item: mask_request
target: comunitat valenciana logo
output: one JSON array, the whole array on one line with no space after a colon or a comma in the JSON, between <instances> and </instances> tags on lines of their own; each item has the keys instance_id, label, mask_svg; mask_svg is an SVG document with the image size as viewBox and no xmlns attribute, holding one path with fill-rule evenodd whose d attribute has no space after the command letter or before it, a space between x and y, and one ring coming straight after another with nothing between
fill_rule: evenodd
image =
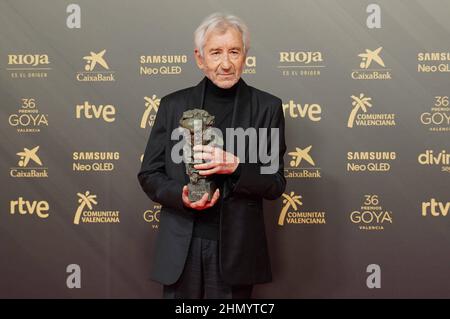
<instances>
[{"instance_id":1,"label":"comunitat valenciana logo","mask_svg":"<svg viewBox=\"0 0 450 319\"><path fill-rule=\"evenodd\" d=\"M111 70L109 65L106 59L106 49L97 52L91 51L89 55L82 57L85 62L84 67L84 71L76 72L76 77L77 81L84 82L110 82L115 81L115 72Z\"/></svg>"},{"instance_id":2,"label":"comunitat valenciana logo","mask_svg":"<svg viewBox=\"0 0 450 319\"><path fill-rule=\"evenodd\" d=\"M391 113L370 113L369 110L372 106L372 98L366 96L362 93L360 93L359 96L352 95L352 109L349 116L347 124L347 128L353 128L354 125L359 126L396 126L395 118L395 114Z\"/></svg>"},{"instance_id":3,"label":"comunitat valenciana logo","mask_svg":"<svg viewBox=\"0 0 450 319\"><path fill-rule=\"evenodd\" d=\"M78 199L78 205L77 209L75 213L73 223L78 226L80 223L87 224L93 224L98 223L102 224L109 223L120 223L120 212L116 210L94 210L94 206L98 204L97 199L97 195L91 194L89 190L84 193L77 193Z\"/></svg>"},{"instance_id":4,"label":"comunitat valenciana logo","mask_svg":"<svg viewBox=\"0 0 450 319\"><path fill-rule=\"evenodd\" d=\"M285 169L285 174L284 174L286 178L321 178L321 171L320 167L316 167L316 164L311 155L312 144L304 148L296 147L295 146L295 150L288 152L288 156L290 156L289 165Z\"/></svg>"},{"instance_id":5,"label":"comunitat valenciana logo","mask_svg":"<svg viewBox=\"0 0 450 319\"><path fill-rule=\"evenodd\" d=\"M160 99L154 94L153 93L152 97L145 96L144 98L145 104L145 109L142 116L140 124L140 127L143 128L152 127L154 124L160 103Z\"/></svg>"},{"instance_id":6,"label":"comunitat valenciana logo","mask_svg":"<svg viewBox=\"0 0 450 319\"><path fill-rule=\"evenodd\" d=\"M389 80L392 78L391 73L391 69L387 68L381 56L382 47L378 47L377 49L373 50L369 49L365 49L365 52L357 54L360 58L359 69L353 69L351 74L351 78L357 80Z\"/></svg>"},{"instance_id":7,"label":"comunitat valenciana logo","mask_svg":"<svg viewBox=\"0 0 450 319\"><path fill-rule=\"evenodd\" d=\"M282 193L283 204L278 220L278 225L283 226L286 224L326 224L326 213L323 211L303 211L299 209L303 206L303 201L301 195L296 195L294 191L291 191L290 194Z\"/></svg>"}]
</instances>

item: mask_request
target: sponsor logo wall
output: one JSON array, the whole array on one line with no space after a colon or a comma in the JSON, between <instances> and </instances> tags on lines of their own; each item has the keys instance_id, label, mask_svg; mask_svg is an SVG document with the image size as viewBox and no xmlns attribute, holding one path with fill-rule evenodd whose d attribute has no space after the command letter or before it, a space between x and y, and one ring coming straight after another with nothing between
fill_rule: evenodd
<instances>
[{"instance_id":1,"label":"sponsor logo wall","mask_svg":"<svg viewBox=\"0 0 450 319\"><path fill-rule=\"evenodd\" d=\"M385 0L371 1L284 0L263 7L252 1L223 3L223 9L242 17L251 30L251 45L242 77L250 85L280 97L286 122L285 193L277 200L264 202L265 221L274 278L272 283L254 288L254 298L379 298L450 297L450 142L450 21L447 17L450 2ZM189 2L197 10L186 12L186 3L132 2L128 8L121 1L62 3L43 0L38 11L28 1L0 2L1 159L0 264L0 297L160 298L161 286L149 280L152 251L159 228L161 205L148 199L138 184L137 177L146 143L155 121L161 99L173 91L196 85L204 76L194 63L193 32L203 18L218 8L199 0Z\"/></svg>"}]
</instances>

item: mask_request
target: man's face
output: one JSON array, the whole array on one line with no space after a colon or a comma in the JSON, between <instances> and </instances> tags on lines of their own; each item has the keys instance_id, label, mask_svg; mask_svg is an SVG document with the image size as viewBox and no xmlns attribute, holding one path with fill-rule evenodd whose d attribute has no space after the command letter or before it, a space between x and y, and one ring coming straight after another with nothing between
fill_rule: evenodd
<instances>
[{"instance_id":1,"label":"man's face","mask_svg":"<svg viewBox=\"0 0 450 319\"><path fill-rule=\"evenodd\" d=\"M222 34L213 30L207 33L204 47L203 49L204 55L202 58L198 48L194 49L197 65L213 83L219 87L224 88L229 88L237 83L242 73L245 62L245 54L243 46L242 36L240 32L234 28L230 27Z\"/></svg>"}]
</instances>

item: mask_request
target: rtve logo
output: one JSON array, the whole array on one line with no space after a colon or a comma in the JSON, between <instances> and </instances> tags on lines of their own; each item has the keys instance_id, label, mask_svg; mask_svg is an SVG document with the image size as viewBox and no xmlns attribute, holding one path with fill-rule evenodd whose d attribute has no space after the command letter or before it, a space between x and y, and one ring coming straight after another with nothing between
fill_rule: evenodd
<instances>
[{"instance_id":1,"label":"rtve logo","mask_svg":"<svg viewBox=\"0 0 450 319\"><path fill-rule=\"evenodd\" d=\"M106 122L110 123L115 121L115 115L116 113L114 105L97 105L91 104L87 101L85 101L84 104L76 105L76 118L79 119L83 118L90 119L94 118L98 119L102 119Z\"/></svg>"},{"instance_id":2,"label":"rtve logo","mask_svg":"<svg viewBox=\"0 0 450 319\"><path fill-rule=\"evenodd\" d=\"M431 198L430 201L426 202L422 202L422 216L426 216L430 214L430 215L434 217L442 216L446 217L448 213L450 208L450 202L445 203L437 201L435 198Z\"/></svg>"},{"instance_id":3,"label":"rtve logo","mask_svg":"<svg viewBox=\"0 0 450 319\"><path fill-rule=\"evenodd\" d=\"M320 105L315 103L311 104L306 104L302 105L300 104L296 104L292 99L287 103L282 105L285 118L288 114L292 118L307 118L312 121L316 122L321 120L321 114L322 110Z\"/></svg>"},{"instance_id":4,"label":"rtve logo","mask_svg":"<svg viewBox=\"0 0 450 319\"><path fill-rule=\"evenodd\" d=\"M44 201L31 201L25 200L21 197L19 197L18 200L14 200L10 201L10 214L13 215L17 213L21 215L32 215L36 214L39 218L47 218L49 215L48 210L49 212L49 206L48 202Z\"/></svg>"}]
</instances>

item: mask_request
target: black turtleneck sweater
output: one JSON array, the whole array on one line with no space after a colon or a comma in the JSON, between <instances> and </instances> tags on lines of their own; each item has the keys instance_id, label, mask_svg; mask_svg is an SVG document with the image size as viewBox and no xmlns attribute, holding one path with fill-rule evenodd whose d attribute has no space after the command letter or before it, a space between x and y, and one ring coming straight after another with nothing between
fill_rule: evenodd
<instances>
[{"instance_id":1,"label":"black turtleneck sweater","mask_svg":"<svg viewBox=\"0 0 450 319\"><path fill-rule=\"evenodd\" d=\"M206 77L206 84L204 102L203 108L215 117L213 126L221 130L224 142L224 150L226 150L225 139L226 141L226 129L231 127L233 109L239 81L232 87L228 89L224 89L217 86L210 80ZM212 176L215 182L220 191L220 198L213 207L205 210L196 212L193 235L195 237L199 237L214 240L219 240L220 209L223 191L223 186L225 179L230 177L231 175L217 174ZM232 178L238 178L238 169L233 175Z\"/></svg>"}]
</instances>

